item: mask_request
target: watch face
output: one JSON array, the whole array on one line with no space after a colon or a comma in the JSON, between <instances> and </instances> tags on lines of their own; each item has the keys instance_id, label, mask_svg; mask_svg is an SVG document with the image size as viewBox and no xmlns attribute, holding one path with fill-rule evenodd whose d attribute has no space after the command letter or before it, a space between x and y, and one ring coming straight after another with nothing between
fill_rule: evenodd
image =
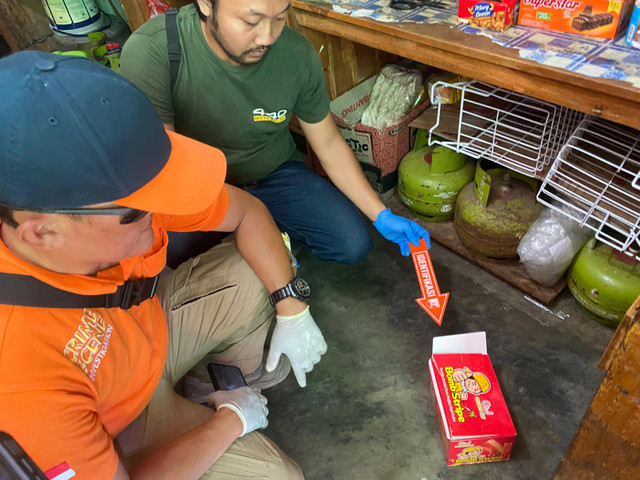
<instances>
[{"instance_id":1,"label":"watch face","mask_svg":"<svg viewBox=\"0 0 640 480\"><path fill-rule=\"evenodd\" d=\"M304 298L308 298L310 295L310 288L308 284L304 279L300 278L295 278L292 283L292 286L297 295Z\"/></svg>"}]
</instances>

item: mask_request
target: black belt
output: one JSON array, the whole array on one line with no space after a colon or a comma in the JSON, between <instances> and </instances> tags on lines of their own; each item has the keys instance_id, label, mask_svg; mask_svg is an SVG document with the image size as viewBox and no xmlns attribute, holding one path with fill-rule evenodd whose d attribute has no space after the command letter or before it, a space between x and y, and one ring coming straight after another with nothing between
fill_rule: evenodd
<instances>
[{"instance_id":1,"label":"black belt","mask_svg":"<svg viewBox=\"0 0 640 480\"><path fill-rule=\"evenodd\" d=\"M16 274L0 273L0 304L47 308L116 308L129 309L154 296L159 276L126 282L117 288L116 292L110 294L94 295L85 295L68 292L52 286L33 277Z\"/></svg>"}]
</instances>

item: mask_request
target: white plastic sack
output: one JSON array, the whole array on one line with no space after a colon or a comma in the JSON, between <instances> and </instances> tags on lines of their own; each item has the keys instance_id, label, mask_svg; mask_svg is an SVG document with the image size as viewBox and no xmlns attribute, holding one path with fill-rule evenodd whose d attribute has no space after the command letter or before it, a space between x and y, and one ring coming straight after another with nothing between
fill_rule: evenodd
<instances>
[{"instance_id":1,"label":"white plastic sack","mask_svg":"<svg viewBox=\"0 0 640 480\"><path fill-rule=\"evenodd\" d=\"M590 235L589 229L582 227L573 219L552 209L545 208L537 219L531 226L519 244L517 252L527 272L532 279L543 286L550 287L560 280L574 257L584 244Z\"/></svg>"},{"instance_id":2,"label":"white plastic sack","mask_svg":"<svg viewBox=\"0 0 640 480\"><path fill-rule=\"evenodd\" d=\"M360 123L374 128L383 129L396 124L409 113L414 106L422 88L422 76L419 70L408 69L395 65L387 65L381 69L372 89L370 100L364 112Z\"/></svg>"}]
</instances>

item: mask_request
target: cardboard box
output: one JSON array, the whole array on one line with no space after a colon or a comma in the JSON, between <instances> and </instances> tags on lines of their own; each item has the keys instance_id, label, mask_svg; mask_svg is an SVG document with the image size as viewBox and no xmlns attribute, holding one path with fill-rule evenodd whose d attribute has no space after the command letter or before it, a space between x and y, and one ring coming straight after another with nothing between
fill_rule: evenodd
<instances>
[{"instance_id":1,"label":"cardboard box","mask_svg":"<svg viewBox=\"0 0 640 480\"><path fill-rule=\"evenodd\" d=\"M611 39L626 27L633 5L633 0L589 0L585 1L571 0L522 0L518 20L519 25L572 33Z\"/></svg>"},{"instance_id":2,"label":"cardboard box","mask_svg":"<svg viewBox=\"0 0 640 480\"><path fill-rule=\"evenodd\" d=\"M626 43L631 46L636 48L640 48L640 0L636 0L636 3L632 13L627 33L625 39Z\"/></svg>"},{"instance_id":3,"label":"cardboard box","mask_svg":"<svg viewBox=\"0 0 640 480\"><path fill-rule=\"evenodd\" d=\"M458 7L458 16L460 21L474 27L503 31L517 22L518 14L519 0L506 0L502 1L496 0L459 0Z\"/></svg>"},{"instance_id":4,"label":"cardboard box","mask_svg":"<svg viewBox=\"0 0 640 480\"><path fill-rule=\"evenodd\" d=\"M475 332L466 334L435 337L429 367L443 447L448 466L509 460L516 432L487 352L485 332Z\"/></svg>"},{"instance_id":5,"label":"cardboard box","mask_svg":"<svg viewBox=\"0 0 640 480\"><path fill-rule=\"evenodd\" d=\"M356 157L361 164L366 176L374 189L381 197L385 198L392 194L394 188L397 184L397 169L401 159L409 152L413 142L412 133L409 124L428 106L428 101L420 104L398 123L385 129L379 129L363 125L359 121L365 108L370 100L370 95L377 76L373 76L332 101L330 107L332 115L342 135L351 147Z\"/></svg>"}]
</instances>

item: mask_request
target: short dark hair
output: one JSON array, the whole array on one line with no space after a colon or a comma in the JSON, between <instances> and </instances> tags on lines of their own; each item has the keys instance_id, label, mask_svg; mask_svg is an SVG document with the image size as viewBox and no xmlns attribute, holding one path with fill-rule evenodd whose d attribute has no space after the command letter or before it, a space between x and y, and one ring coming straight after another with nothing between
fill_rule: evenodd
<instances>
[{"instance_id":1,"label":"short dark hair","mask_svg":"<svg viewBox=\"0 0 640 480\"><path fill-rule=\"evenodd\" d=\"M11 207L0 205L0 221L14 228L15 228L19 225L15 220L13 215L15 211Z\"/></svg>"},{"instance_id":2,"label":"short dark hair","mask_svg":"<svg viewBox=\"0 0 640 480\"><path fill-rule=\"evenodd\" d=\"M14 218L15 209L9 206L0 204L0 222L4 223L13 228L17 228L19 225ZM66 215L75 221L82 222L86 220L84 215L71 214Z\"/></svg>"},{"instance_id":3,"label":"short dark hair","mask_svg":"<svg viewBox=\"0 0 640 480\"><path fill-rule=\"evenodd\" d=\"M207 22L207 17L203 14L199 7L198 0L193 0L195 7L199 17L203 22ZM218 0L210 0L212 11L213 12L215 12L217 8Z\"/></svg>"}]
</instances>

